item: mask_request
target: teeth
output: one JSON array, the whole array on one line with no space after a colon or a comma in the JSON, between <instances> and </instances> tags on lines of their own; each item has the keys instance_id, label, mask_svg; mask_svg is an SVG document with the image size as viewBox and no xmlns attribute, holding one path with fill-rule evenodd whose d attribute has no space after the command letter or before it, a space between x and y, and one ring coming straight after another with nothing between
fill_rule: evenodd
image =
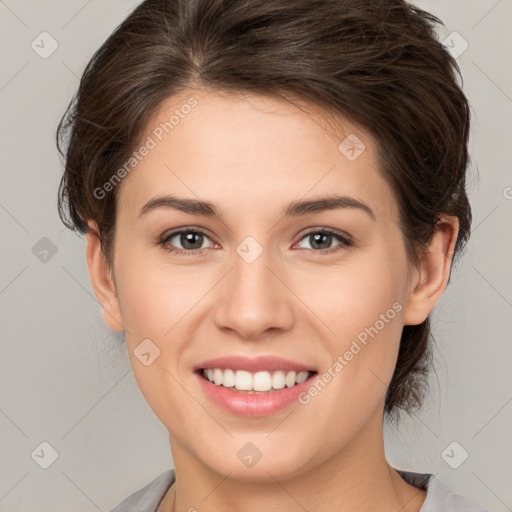
<instances>
[{"instance_id":1,"label":"teeth","mask_svg":"<svg viewBox=\"0 0 512 512\"><path fill-rule=\"evenodd\" d=\"M272 388L275 389L281 389L285 387L285 381L286 383L285 375L283 371L276 371L273 376L272 379Z\"/></svg>"},{"instance_id":2,"label":"teeth","mask_svg":"<svg viewBox=\"0 0 512 512\"><path fill-rule=\"evenodd\" d=\"M223 376L222 385L226 387L231 387L235 386L236 380L236 376L234 371L230 369L226 369L225 371L224 369Z\"/></svg>"},{"instance_id":3,"label":"teeth","mask_svg":"<svg viewBox=\"0 0 512 512\"><path fill-rule=\"evenodd\" d=\"M296 372L288 372L285 379L286 386L290 388L291 387L295 385L296 377Z\"/></svg>"},{"instance_id":4,"label":"teeth","mask_svg":"<svg viewBox=\"0 0 512 512\"><path fill-rule=\"evenodd\" d=\"M235 378L235 385L236 389L241 390L246 390L248 391L252 389L252 376L249 372L240 370L236 371Z\"/></svg>"},{"instance_id":5,"label":"teeth","mask_svg":"<svg viewBox=\"0 0 512 512\"><path fill-rule=\"evenodd\" d=\"M254 374L252 382L252 389L259 391L267 391L272 389L272 381L273 379L269 372L261 371Z\"/></svg>"},{"instance_id":6,"label":"teeth","mask_svg":"<svg viewBox=\"0 0 512 512\"><path fill-rule=\"evenodd\" d=\"M223 381L223 373L221 369L215 368L214 371L213 380L216 385L221 385Z\"/></svg>"},{"instance_id":7,"label":"teeth","mask_svg":"<svg viewBox=\"0 0 512 512\"><path fill-rule=\"evenodd\" d=\"M308 375L308 372L306 371L302 371L304 372L299 372L296 377L296 383L299 384L303 382L307 379Z\"/></svg>"},{"instance_id":8,"label":"teeth","mask_svg":"<svg viewBox=\"0 0 512 512\"><path fill-rule=\"evenodd\" d=\"M255 391L262 392L283 389L285 386L289 388L302 383L309 377L309 371L294 372L296 371L277 371L273 372L263 371L252 373L242 370L238 370L215 368L209 368L202 371L203 376L208 380L216 385L222 386L228 388L234 388L239 391L246 391L250 392Z\"/></svg>"}]
</instances>

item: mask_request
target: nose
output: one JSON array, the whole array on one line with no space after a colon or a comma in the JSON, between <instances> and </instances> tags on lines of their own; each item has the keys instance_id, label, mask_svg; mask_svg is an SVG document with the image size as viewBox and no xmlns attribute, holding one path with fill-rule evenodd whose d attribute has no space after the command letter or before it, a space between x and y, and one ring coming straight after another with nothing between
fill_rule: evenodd
<instances>
[{"instance_id":1,"label":"nose","mask_svg":"<svg viewBox=\"0 0 512 512\"><path fill-rule=\"evenodd\" d=\"M289 330L293 324L294 318L292 303L293 294L288 283L265 250L261 255L253 262L249 263L235 253L233 260L233 268L225 277L220 284L217 291L218 296L214 319L218 329L232 331L245 340L256 340L265 338L268 332Z\"/></svg>"}]
</instances>

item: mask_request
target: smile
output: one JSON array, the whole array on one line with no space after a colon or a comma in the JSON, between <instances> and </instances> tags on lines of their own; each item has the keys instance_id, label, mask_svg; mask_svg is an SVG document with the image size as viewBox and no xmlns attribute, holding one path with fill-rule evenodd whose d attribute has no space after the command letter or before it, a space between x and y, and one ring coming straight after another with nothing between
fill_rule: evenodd
<instances>
[{"instance_id":1,"label":"smile","mask_svg":"<svg viewBox=\"0 0 512 512\"><path fill-rule=\"evenodd\" d=\"M201 370L200 374L211 383L238 392L250 394L255 393L264 393L282 389L286 387L291 388L304 382L316 372L306 371L290 371L286 370L266 371L251 372L244 370L239 370L219 368L209 368Z\"/></svg>"},{"instance_id":2,"label":"smile","mask_svg":"<svg viewBox=\"0 0 512 512\"><path fill-rule=\"evenodd\" d=\"M202 393L205 398L225 412L239 416L259 417L272 415L299 404L297 396L309 387L318 376L318 368L271 354L249 357L240 353L203 361L194 366L193 370Z\"/></svg>"}]
</instances>

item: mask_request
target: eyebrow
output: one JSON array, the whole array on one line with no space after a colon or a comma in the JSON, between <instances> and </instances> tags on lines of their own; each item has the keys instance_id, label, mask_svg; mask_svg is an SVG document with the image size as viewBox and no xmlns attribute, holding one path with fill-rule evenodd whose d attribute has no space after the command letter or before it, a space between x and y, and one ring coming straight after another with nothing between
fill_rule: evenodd
<instances>
[{"instance_id":1,"label":"eyebrow","mask_svg":"<svg viewBox=\"0 0 512 512\"><path fill-rule=\"evenodd\" d=\"M301 200L293 201L286 206L281 212L282 218L296 217L330 210L351 208L358 209L366 213L374 220L376 220L375 214L369 206L355 198L348 196L332 195L308 200ZM183 212L208 217L215 217L222 220L222 215L218 208L211 202L193 199L183 198L172 195L156 196L148 201L142 208L139 214L139 218L156 209L167 208L175 209Z\"/></svg>"}]
</instances>

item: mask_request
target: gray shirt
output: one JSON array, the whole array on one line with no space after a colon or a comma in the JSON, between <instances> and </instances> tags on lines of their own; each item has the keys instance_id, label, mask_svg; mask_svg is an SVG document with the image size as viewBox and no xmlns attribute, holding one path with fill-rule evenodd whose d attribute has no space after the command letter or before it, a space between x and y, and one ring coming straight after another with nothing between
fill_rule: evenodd
<instances>
[{"instance_id":1,"label":"gray shirt","mask_svg":"<svg viewBox=\"0 0 512 512\"><path fill-rule=\"evenodd\" d=\"M450 493L439 479L434 474L409 472L396 469L402 478L410 484L427 491L427 496L419 512L488 512L469 500L457 494ZM145 486L129 496L110 512L155 512L169 487L174 483L176 472L172 469L163 473Z\"/></svg>"}]
</instances>

